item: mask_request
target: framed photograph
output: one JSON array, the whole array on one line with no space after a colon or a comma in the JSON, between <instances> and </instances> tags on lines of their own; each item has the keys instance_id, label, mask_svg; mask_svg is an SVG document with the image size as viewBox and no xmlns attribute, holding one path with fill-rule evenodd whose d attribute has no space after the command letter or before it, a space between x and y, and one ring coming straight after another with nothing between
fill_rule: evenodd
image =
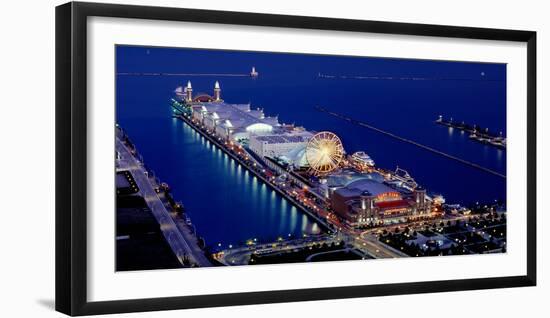
<instances>
[{"instance_id":1,"label":"framed photograph","mask_svg":"<svg viewBox=\"0 0 550 318\"><path fill-rule=\"evenodd\" d=\"M536 32L526 31L185 9L71 2L56 8L56 309L68 316L451 291L536 285Z\"/></svg>"}]
</instances>

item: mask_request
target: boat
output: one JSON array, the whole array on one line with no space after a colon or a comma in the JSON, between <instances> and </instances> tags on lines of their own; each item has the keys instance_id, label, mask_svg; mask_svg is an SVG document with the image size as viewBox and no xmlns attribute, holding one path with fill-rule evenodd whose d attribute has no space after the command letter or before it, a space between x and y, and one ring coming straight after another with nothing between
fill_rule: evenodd
<instances>
[{"instance_id":1,"label":"boat","mask_svg":"<svg viewBox=\"0 0 550 318\"><path fill-rule=\"evenodd\" d=\"M363 151L359 151L354 153L351 157L352 162L359 165L364 166L372 167L376 165L374 161L368 154Z\"/></svg>"}]
</instances>

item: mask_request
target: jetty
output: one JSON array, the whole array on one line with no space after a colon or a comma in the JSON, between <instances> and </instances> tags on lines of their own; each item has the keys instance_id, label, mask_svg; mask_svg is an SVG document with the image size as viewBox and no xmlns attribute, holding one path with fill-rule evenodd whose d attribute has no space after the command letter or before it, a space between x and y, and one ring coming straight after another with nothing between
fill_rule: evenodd
<instances>
[{"instance_id":1,"label":"jetty","mask_svg":"<svg viewBox=\"0 0 550 318\"><path fill-rule=\"evenodd\" d=\"M466 132L470 133L469 137L470 139L481 143L486 144L502 149L506 149L506 139L501 132L498 134L491 132L488 128L482 129L476 125L467 124L464 121L460 122L454 121L452 117L448 120L444 118L441 114L435 121L436 124L453 128Z\"/></svg>"}]
</instances>

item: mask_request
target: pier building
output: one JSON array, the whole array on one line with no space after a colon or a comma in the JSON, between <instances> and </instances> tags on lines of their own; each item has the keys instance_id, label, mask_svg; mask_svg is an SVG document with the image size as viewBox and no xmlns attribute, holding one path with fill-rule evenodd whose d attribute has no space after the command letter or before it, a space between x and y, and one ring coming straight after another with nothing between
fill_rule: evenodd
<instances>
[{"instance_id":1,"label":"pier building","mask_svg":"<svg viewBox=\"0 0 550 318\"><path fill-rule=\"evenodd\" d=\"M230 104L223 102L206 101L208 102L196 102L192 106L192 119L205 126L210 130L226 140L231 140L247 142L251 135L263 135L272 133L276 128L280 126L277 117L268 117L264 115L263 110L259 109L251 109L249 104Z\"/></svg>"},{"instance_id":2,"label":"pier building","mask_svg":"<svg viewBox=\"0 0 550 318\"><path fill-rule=\"evenodd\" d=\"M327 198L329 194L330 195L336 190L347 186L353 182L364 179L369 179L374 180L380 183L387 181L384 176L378 172L373 171L369 173L357 171L356 169L346 168L336 172L332 173L324 178L324 182L322 183L322 187L327 193Z\"/></svg>"},{"instance_id":3,"label":"pier building","mask_svg":"<svg viewBox=\"0 0 550 318\"><path fill-rule=\"evenodd\" d=\"M304 146L313 134L300 127L289 125L280 124L276 116L266 116L262 108L253 109L250 104L232 104L224 102L221 96L221 89L220 84L217 80L214 85L214 95L203 93L194 96L190 80L185 88L177 88L175 92L178 98L184 101L191 110L192 119L205 127L210 131L227 140L240 141L246 144L251 143L250 149L260 156L267 156L274 157L282 155L298 147Z\"/></svg>"},{"instance_id":4,"label":"pier building","mask_svg":"<svg viewBox=\"0 0 550 318\"><path fill-rule=\"evenodd\" d=\"M264 157L269 157L274 158L283 156L297 149L304 148L313 134L309 132L305 131L298 133L294 132L271 135L253 135L250 139L249 148L259 156Z\"/></svg>"},{"instance_id":5,"label":"pier building","mask_svg":"<svg viewBox=\"0 0 550 318\"><path fill-rule=\"evenodd\" d=\"M298 146L292 150L281 156L280 155L280 159L288 165L295 168L299 169L300 168L308 167L309 164L306 157L306 153L307 143Z\"/></svg>"},{"instance_id":6,"label":"pier building","mask_svg":"<svg viewBox=\"0 0 550 318\"><path fill-rule=\"evenodd\" d=\"M407 192L391 187L383 182L378 178L361 178L354 181L343 187L334 190L330 196L332 209L351 226L358 226L372 224L383 224L404 222L411 217L421 217L427 215L430 211L430 201L427 200L425 190L419 187L411 192Z\"/></svg>"}]
</instances>

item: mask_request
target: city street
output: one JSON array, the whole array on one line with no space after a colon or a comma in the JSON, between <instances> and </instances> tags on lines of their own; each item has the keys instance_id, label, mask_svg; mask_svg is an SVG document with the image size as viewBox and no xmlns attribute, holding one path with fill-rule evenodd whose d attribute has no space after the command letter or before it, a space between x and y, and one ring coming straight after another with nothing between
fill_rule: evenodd
<instances>
[{"instance_id":1,"label":"city street","mask_svg":"<svg viewBox=\"0 0 550 318\"><path fill-rule=\"evenodd\" d=\"M268 253L283 251L287 251L307 247L316 244L321 244L325 243L328 244L335 243L340 240L336 237L324 237L320 238L306 238L289 241L281 241L269 243L240 247L225 250L218 254L219 255L218 259L222 264L229 265L248 265L251 254L255 252Z\"/></svg>"},{"instance_id":2,"label":"city street","mask_svg":"<svg viewBox=\"0 0 550 318\"><path fill-rule=\"evenodd\" d=\"M137 184L141 194L158 222L166 240L182 265L185 264L185 258L187 257L190 263L201 267L206 266L213 266L199 247L193 243L196 240L190 240L185 238L174 221L170 213L166 208L151 184L151 183L144 167L130 152L121 140L117 136L116 145L116 150L120 156L118 170L127 170L131 172Z\"/></svg>"}]
</instances>

